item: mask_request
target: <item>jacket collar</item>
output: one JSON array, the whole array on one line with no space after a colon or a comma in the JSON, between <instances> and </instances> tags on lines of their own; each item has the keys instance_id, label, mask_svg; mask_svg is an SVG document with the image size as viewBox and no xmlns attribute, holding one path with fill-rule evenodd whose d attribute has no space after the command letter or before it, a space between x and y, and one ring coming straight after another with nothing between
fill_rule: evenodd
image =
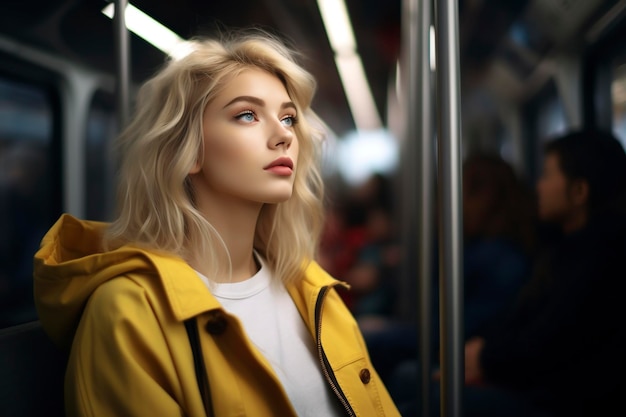
<instances>
[{"instance_id":1,"label":"jacket collar","mask_svg":"<svg viewBox=\"0 0 626 417\"><path fill-rule=\"evenodd\" d=\"M315 307L321 290L325 287L339 285L349 289L349 284L337 280L329 275L318 263L311 261L304 266L304 273L301 279L290 283L286 286L289 293L301 315L309 328L313 333L315 326Z\"/></svg>"},{"instance_id":2,"label":"jacket collar","mask_svg":"<svg viewBox=\"0 0 626 417\"><path fill-rule=\"evenodd\" d=\"M195 270L179 257L170 256L145 252L146 255L152 263L163 286L164 291L164 295L170 306L175 318L180 321L184 321L207 311L222 308L217 299L212 295L207 287L199 277Z\"/></svg>"},{"instance_id":3,"label":"jacket collar","mask_svg":"<svg viewBox=\"0 0 626 417\"><path fill-rule=\"evenodd\" d=\"M194 270L181 258L153 253L144 252L153 265L164 287L164 293L174 315L177 320L183 321L211 310L222 308L221 304L211 293L207 287ZM301 278L286 285L287 289L301 314L307 318L312 324L314 317L314 308L319 292L322 287L340 285L348 288L348 285L333 278L316 263L313 261L304 266L304 273Z\"/></svg>"}]
</instances>

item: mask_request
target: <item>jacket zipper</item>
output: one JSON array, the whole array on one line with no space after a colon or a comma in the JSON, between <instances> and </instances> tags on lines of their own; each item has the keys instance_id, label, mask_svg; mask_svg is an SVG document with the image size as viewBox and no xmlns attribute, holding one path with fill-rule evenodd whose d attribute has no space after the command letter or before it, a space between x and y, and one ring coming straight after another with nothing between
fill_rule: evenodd
<instances>
[{"instance_id":1,"label":"jacket zipper","mask_svg":"<svg viewBox=\"0 0 626 417\"><path fill-rule=\"evenodd\" d=\"M344 408L348 416L355 417L356 415L347 398L341 389L337 380L331 368L321 343L321 317L322 309L326 295L331 286L325 286L320 290L315 307L315 320L317 340L317 349L319 358L324 376L327 381Z\"/></svg>"}]
</instances>

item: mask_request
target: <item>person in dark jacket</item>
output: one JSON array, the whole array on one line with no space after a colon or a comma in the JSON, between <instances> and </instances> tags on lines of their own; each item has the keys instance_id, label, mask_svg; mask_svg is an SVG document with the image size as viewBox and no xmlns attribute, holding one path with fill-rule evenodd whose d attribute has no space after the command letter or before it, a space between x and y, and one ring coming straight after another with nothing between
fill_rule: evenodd
<instances>
[{"instance_id":1,"label":"person in dark jacket","mask_svg":"<svg viewBox=\"0 0 626 417\"><path fill-rule=\"evenodd\" d=\"M536 260L533 275L508 315L481 336L470 339L465 346L465 384L472 390L497 388L524 398L537 409L544 410L554 416L584 416L607 415L623 385L626 355L625 328L622 317L626 282L626 155L620 143L610 134L598 131L575 131L550 142L546 147L544 170L537 187L540 219L554 227L555 231L546 242ZM495 416L510 410L493 410Z\"/></svg>"}]
</instances>

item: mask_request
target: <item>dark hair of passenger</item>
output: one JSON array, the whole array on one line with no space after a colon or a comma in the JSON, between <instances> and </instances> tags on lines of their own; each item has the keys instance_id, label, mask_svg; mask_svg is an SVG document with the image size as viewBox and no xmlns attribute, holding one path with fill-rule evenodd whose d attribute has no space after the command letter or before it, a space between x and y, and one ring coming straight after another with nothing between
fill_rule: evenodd
<instances>
[{"instance_id":1,"label":"dark hair of passenger","mask_svg":"<svg viewBox=\"0 0 626 417\"><path fill-rule=\"evenodd\" d=\"M506 238L527 250L532 250L535 241L534 224L535 219L534 200L532 192L520 179L510 164L497 155L485 154L475 154L467 157L463 164L464 202L474 201L477 197L483 200L481 225L477 225L481 229L472 231L484 237L491 237ZM464 203L464 210L470 210Z\"/></svg>"},{"instance_id":2,"label":"dark hair of passenger","mask_svg":"<svg viewBox=\"0 0 626 417\"><path fill-rule=\"evenodd\" d=\"M611 133L600 130L580 130L568 133L548 143L545 148L545 155L553 154L557 156L561 170L568 181L585 180L588 184L589 190L588 211L590 220L606 215L626 216L626 154L622 145Z\"/></svg>"}]
</instances>

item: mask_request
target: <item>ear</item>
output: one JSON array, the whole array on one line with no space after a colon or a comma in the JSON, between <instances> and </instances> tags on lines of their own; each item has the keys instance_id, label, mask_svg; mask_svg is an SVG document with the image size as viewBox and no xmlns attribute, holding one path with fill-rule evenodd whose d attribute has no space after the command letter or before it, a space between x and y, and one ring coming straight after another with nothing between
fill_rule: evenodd
<instances>
[{"instance_id":1,"label":"ear","mask_svg":"<svg viewBox=\"0 0 626 417\"><path fill-rule=\"evenodd\" d=\"M587 204L589 199L589 185L588 181L579 179L572 182L570 189L570 197L572 202L577 205L581 206Z\"/></svg>"},{"instance_id":2,"label":"ear","mask_svg":"<svg viewBox=\"0 0 626 417\"><path fill-rule=\"evenodd\" d=\"M202 164L199 158L198 158L190 170L188 174L191 175L197 174L201 171L202 165Z\"/></svg>"},{"instance_id":3,"label":"ear","mask_svg":"<svg viewBox=\"0 0 626 417\"><path fill-rule=\"evenodd\" d=\"M203 157L202 150L198 150L193 166L189 169L188 175L194 175L200 173L202 169L203 161ZM202 147L199 148L202 149Z\"/></svg>"},{"instance_id":4,"label":"ear","mask_svg":"<svg viewBox=\"0 0 626 417\"><path fill-rule=\"evenodd\" d=\"M204 133L199 137L200 143L196 151L196 156L195 161L188 173L188 175L193 175L197 174L201 172L204 159Z\"/></svg>"}]
</instances>

